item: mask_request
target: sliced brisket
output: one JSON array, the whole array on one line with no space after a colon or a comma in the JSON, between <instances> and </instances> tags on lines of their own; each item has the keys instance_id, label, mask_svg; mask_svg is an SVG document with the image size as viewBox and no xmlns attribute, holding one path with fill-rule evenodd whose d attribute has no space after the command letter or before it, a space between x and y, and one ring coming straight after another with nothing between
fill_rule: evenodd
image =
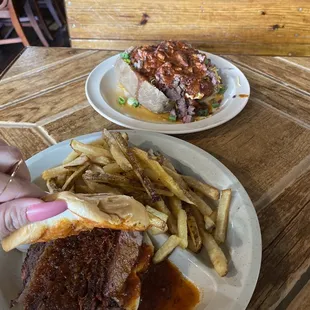
<instances>
[{"instance_id":1,"label":"sliced brisket","mask_svg":"<svg viewBox=\"0 0 310 310\"><path fill-rule=\"evenodd\" d=\"M142 242L142 234L138 232L115 231L106 229L95 229L88 232L83 232L78 235L56 240L51 242L32 245L29 249L22 268L22 277L24 289L17 301L23 304L25 310L46 310L50 309L57 310L81 309L85 310L122 309L122 304L114 298L120 293L131 271L137 260Z\"/></svg>"}]
</instances>

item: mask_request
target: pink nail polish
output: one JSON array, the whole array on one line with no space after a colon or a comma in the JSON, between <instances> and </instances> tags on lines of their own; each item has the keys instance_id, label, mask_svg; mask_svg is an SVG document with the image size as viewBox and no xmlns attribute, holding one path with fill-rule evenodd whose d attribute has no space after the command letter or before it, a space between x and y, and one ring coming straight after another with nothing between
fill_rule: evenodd
<instances>
[{"instance_id":1,"label":"pink nail polish","mask_svg":"<svg viewBox=\"0 0 310 310\"><path fill-rule=\"evenodd\" d=\"M65 201L59 200L55 200L57 201L50 202L46 202L33 205L29 206L27 209L27 217L30 222L34 222L39 221L50 218L59 214L63 212L67 209L67 205Z\"/></svg>"}]
</instances>

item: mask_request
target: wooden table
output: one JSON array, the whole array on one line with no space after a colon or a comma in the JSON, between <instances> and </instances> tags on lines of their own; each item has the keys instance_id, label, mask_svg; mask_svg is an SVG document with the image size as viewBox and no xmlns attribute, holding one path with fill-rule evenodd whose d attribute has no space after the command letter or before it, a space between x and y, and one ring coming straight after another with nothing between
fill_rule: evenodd
<instances>
[{"instance_id":1,"label":"wooden table","mask_svg":"<svg viewBox=\"0 0 310 310\"><path fill-rule=\"evenodd\" d=\"M179 137L192 143L213 154L237 176L248 192L255 206L261 226L263 245L263 256L260 277L248 309L310 309L310 239L310 77L310 58L292 58L241 56L225 57L233 62L246 74L251 86L251 95L248 105L236 118L221 126L211 130ZM0 82L0 137L20 148L26 159L53 144L72 137L101 130L105 128L120 128L100 116L89 106L84 93L84 85L88 74L94 67L106 58L113 55L116 51L79 50L64 48L46 48L28 47L5 74Z\"/></svg>"}]
</instances>

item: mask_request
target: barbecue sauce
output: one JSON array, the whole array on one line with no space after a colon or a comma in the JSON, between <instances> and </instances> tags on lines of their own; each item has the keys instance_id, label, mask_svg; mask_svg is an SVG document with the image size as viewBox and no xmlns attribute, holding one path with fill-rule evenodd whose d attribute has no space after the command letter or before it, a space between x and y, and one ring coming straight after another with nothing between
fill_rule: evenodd
<instances>
[{"instance_id":1,"label":"barbecue sauce","mask_svg":"<svg viewBox=\"0 0 310 310\"><path fill-rule=\"evenodd\" d=\"M158 264L152 264L147 272L142 277L142 289L139 310L183 310L192 310L199 303L200 297L198 288L183 276L181 272L172 263L166 260Z\"/></svg>"}]
</instances>

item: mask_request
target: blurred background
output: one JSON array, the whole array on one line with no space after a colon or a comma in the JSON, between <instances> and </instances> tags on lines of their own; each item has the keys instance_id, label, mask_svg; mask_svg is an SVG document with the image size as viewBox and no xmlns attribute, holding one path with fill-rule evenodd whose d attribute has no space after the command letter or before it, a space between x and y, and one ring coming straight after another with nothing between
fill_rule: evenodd
<instances>
[{"instance_id":1,"label":"blurred background","mask_svg":"<svg viewBox=\"0 0 310 310\"><path fill-rule=\"evenodd\" d=\"M22 50L26 45L45 46L51 46L98 49L122 50L127 48L131 45L147 44L168 39L189 41L195 46L213 53L227 54L268 55L295 56L310 56L310 0L304 0L197 0L137 0L133 1L123 0L114 1L100 0L0 0L0 71L4 70Z\"/></svg>"}]
</instances>

